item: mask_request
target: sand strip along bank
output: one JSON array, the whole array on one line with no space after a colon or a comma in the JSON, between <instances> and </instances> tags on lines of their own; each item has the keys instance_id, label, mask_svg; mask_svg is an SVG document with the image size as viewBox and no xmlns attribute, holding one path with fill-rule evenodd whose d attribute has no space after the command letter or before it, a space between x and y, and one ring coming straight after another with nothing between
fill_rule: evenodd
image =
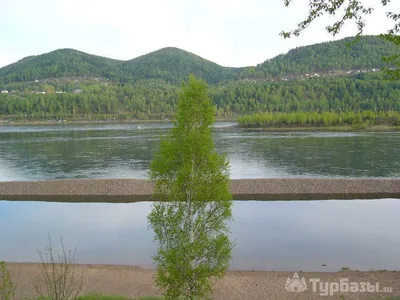
<instances>
[{"instance_id":1,"label":"sand strip along bank","mask_svg":"<svg viewBox=\"0 0 400 300\"><path fill-rule=\"evenodd\" d=\"M400 272L381 271L369 272L348 271L338 272L299 272L298 275L305 278L308 289L302 292L289 292L285 290L286 278L293 278L294 272L253 271L229 271L224 278L215 282L215 289L213 295L213 300L293 300L342 299L350 300L369 299L373 300L386 299L390 296L400 296ZM75 277L79 280L82 273L83 279L82 294L97 292L107 295L119 295L129 297L154 296L162 294L155 285L153 277L156 271L133 266L91 265L77 265L75 269ZM11 271L13 280L18 281L16 293L17 299L24 299L37 296L31 280L41 277L41 265L36 263L8 263L7 267ZM372 292L337 292L329 296L321 296L321 289L313 291L313 285L310 281L311 278L318 279L322 282L331 284L339 281L344 278L353 283L369 282L375 286L378 282L380 291L386 287L393 288L391 292L384 293Z\"/></svg>"},{"instance_id":2,"label":"sand strip along bank","mask_svg":"<svg viewBox=\"0 0 400 300\"><path fill-rule=\"evenodd\" d=\"M281 178L269 178L267 179L243 179L230 181L230 187L234 200L318 200L341 199L367 199L400 198L400 178ZM0 182L0 200L71 202L130 202L151 201L158 200L151 197L153 185L149 180L141 179L67 179L63 180Z\"/></svg>"}]
</instances>

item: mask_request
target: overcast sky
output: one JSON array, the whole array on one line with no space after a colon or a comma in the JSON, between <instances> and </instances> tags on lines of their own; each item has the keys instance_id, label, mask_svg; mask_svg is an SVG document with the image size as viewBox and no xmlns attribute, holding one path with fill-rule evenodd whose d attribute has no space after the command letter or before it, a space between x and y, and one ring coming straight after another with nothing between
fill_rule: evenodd
<instances>
[{"instance_id":1,"label":"overcast sky","mask_svg":"<svg viewBox=\"0 0 400 300\"><path fill-rule=\"evenodd\" d=\"M334 21L328 17L315 22L301 37L285 40L278 34L283 30L293 29L307 14L307 0L294 0L294 5L287 9L281 0L113 0L0 0L0 67L16 61L26 56L40 54L62 48L71 48L97 55L126 60L169 46L177 47L194 53L224 66L242 66L255 65L278 54L286 52L294 47L332 40L331 36L326 33L324 27ZM366 34L377 34L388 30L391 24L384 15L385 11L400 12L400 1L396 0L386 8L381 7L378 0L363 0L374 4L377 10L370 16ZM348 25L338 39L355 34L355 27Z\"/></svg>"}]
</instances>

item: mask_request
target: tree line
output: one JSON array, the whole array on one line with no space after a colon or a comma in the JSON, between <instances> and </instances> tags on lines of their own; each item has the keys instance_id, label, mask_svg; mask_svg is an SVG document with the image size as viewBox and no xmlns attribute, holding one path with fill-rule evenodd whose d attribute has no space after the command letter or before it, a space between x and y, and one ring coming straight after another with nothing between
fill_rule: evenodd
<instances>
[{"instance_id":1,"label":"tree line","mask_svg":"<svg viewBox=\"0 0 400 300\"><path fill-rule=\"evenodd\" d=\"M158 80L146 80L131 84L123 84L85 80L87 81L33 83L29 85L25 83L15 83L6 87L14 93L0 94L0 115L4 118L31 119L52 119L56 118L89 120L96 119L163 119L172 117L175 111L178 95L180 90L178 86ZM279 112L283 113L298 112L342 112L370 110L374 112L385 111L400 111L400 81L385 81L381 73L369 73L352 76L333 77L281 82L254 82L232 81L210 87L209 94L216 109L217 117L234 117L252 113L267 112ZM60 90L66 93L55 93Z\"/></svg>"},{"instance_id":2,"label":"tree line","mask_svg":"<svg viewBox=\"0 0 400 300\"><path fill-rule=\"evenodd\" d=\"M400 126L400 112L394 111L382 111L376 112L368 110L360 112L325 112L321 113L315 112L304 112L282 113L258 113L237 118L239 123L242 127L254 127L258 128L265 127L298 126L302 126L306 125L311 126L327 126L350 125L359 125L363 126L380 125Z\"/></svg>"}]
</instances>

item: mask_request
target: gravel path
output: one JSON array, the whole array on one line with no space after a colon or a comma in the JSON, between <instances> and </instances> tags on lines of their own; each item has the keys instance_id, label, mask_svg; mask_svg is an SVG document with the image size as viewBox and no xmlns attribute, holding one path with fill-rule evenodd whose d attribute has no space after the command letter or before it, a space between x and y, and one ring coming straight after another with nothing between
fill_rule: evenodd
<instances>
[{"instance_id":1,"label":"gravel path","mask_svg":"<svg viewBox=\"0 0 400 300\"><path fill-rule=\"evenodd\" d=\"M372 178L270 178L266 179L251 179L231 180L230 188L235 200L302 200L347 199L368 199L391 198L400 198L400 178L390 178L377 179ZM9 200L27 200L73 202L125 202L148 201L153 200L151 196L153 186L150 181L142 179L67 179L63 180L35 181L0 182L0 199Z\"/></svg>"}]
</instances>

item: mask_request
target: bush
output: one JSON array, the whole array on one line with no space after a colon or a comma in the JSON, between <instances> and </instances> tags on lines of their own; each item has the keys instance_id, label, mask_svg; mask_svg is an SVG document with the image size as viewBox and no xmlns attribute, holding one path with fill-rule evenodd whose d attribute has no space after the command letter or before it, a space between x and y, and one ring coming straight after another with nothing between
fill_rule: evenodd
<instances>
[{"instance_id":1,"label":"bush","mask_svg":"<svg viewBox=\"0 0 400 300\"><path fill-rule=\"evenodd\" d=\"M13 300L17 297L15 297L15 292L17 284L12 281L10 272L9 272L4 261L0 261L0 300Z\"/></svg>"}]
</instances>

